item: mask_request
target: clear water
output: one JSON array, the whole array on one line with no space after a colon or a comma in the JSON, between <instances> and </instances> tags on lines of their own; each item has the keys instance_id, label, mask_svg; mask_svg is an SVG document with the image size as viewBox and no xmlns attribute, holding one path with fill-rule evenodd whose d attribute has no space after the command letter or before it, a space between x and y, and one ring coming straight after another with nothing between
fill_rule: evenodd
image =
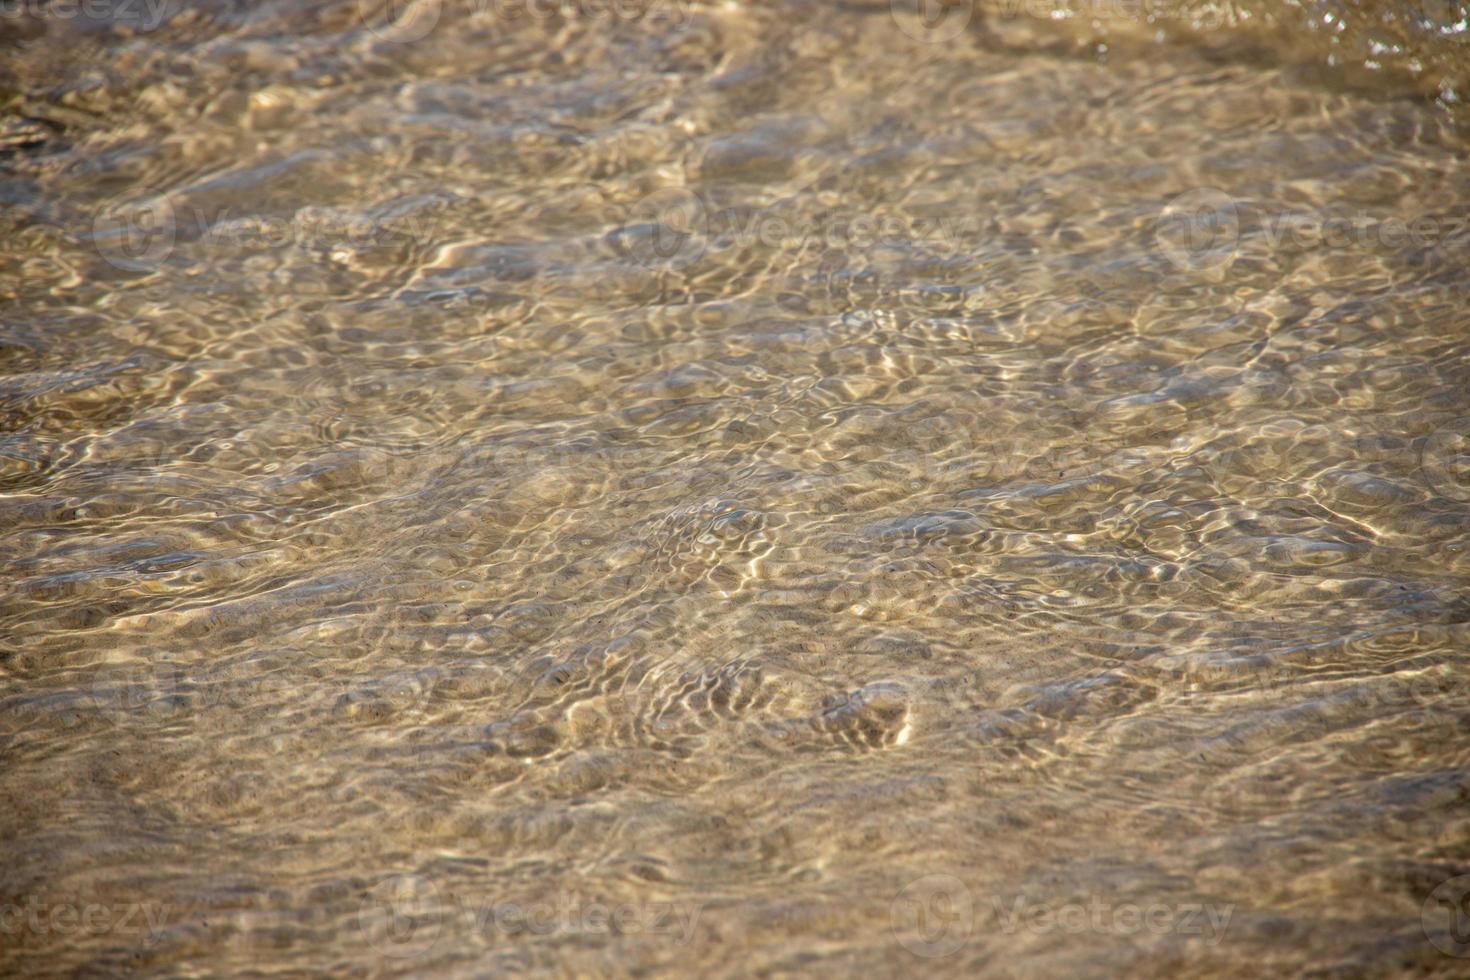
<instances>
[{"instance_id":1,"label":"clear water","mask_svg":"<svg viewBox=\"0 0 1470 980\"><path fill-rule=\"evenodd\" d=\"M0 100L0 973L85 975L904 974L1086 975L1465 974L1470 950L1470 347L1465 8L1452 3L1211 7L642 2L561 4L143 3L4 7Z\"/></svg>"}]
</instances>

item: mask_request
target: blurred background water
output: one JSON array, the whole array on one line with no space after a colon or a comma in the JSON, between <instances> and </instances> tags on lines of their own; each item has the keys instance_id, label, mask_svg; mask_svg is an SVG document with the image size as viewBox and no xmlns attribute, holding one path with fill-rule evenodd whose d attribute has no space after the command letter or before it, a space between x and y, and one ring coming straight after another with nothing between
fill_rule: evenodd
<instances>
[{"instance_id":1,"label":"blurred background water","mask_svg":"<svg viewBox=\"0 0 1470 980\"><path fill-rule=\"evenodd\" d=\"M703 3L692 0L182 3L178 0L7 0L0 21L0 971L62 975L635 973L1116 975L1463 975L1470 962L1470 599L1470 186L1466 171L1470 9L1458 2L1324 3L1075 0Z\"/></svg>"}]
</instances>

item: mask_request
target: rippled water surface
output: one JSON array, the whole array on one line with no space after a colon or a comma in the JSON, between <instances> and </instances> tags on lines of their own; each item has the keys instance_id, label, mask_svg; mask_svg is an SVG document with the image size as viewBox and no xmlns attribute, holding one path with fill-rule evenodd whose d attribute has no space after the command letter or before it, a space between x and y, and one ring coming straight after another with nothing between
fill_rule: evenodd
<instances>
[{"instance_id":1,"label":"rippled water surface","mask_svg":"<svg viewBox=\"0 0 1470 980\"><path fill-rule=\"evenodd\" d=\"M1470 373L1470 211L1465 5L1005 3L916 10L899 3L492 3L96 3L7 5L0 40L0 972L18 974L875 975L1464 975L1470 964Z\"/></svg>"}]
</instances>

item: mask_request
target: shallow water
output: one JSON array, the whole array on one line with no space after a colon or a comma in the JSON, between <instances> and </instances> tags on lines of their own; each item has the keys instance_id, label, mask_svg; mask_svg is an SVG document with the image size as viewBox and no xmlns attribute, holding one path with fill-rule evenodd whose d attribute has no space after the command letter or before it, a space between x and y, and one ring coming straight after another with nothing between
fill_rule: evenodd
<instances>
[{"instance_id":1,"label":"shallow water","mask_svg":"<svg viewBox=\"0 0 1470 980\"><path fill-rule=\"evenodd\" d=\"M0 970L13 973L487 975L502 972L763 974L1246 975L1308 971L1461 975L1470 967L1470 599L1470 225L1463 5L1267 6L1118 12L1101 4L890 10L886 4L450 4L363 11L356 3L116 4L89 18L5 7L0 233Z\"/></svg>"}]
</instances>

